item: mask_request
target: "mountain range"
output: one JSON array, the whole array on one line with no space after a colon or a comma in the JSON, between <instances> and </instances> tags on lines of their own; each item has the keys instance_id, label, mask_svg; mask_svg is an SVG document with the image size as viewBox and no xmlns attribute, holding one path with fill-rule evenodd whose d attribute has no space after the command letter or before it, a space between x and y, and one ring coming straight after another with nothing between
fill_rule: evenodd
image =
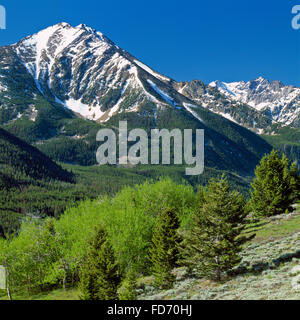
<instances>
[{"instance_id":1,"label":"mountain range","mask_svg":"<svg viewBox=\"0 0 300 320\"><path fill-rule=\"evenodd\" d=\"M73 27L67 23L60 23L29 36L10 46L0 47L0 125L13 134L36 146L55 160L86 165L95 164L96 133L99 128L116 126L119 120L128 120L129 127L154 128L198 128L205 129L205 165L223 170L231 170L239 173L250 174L262 155L271 150L271 145L255 133L261 134L273 129L274 125L298 129L300 125L300 89L290 86L286 86L277 81L270 82L262 78L247 82L225 83L218 80L207 85L198 79L188 82L178 82L152 69L115 44L103 34L83 24Z\"/></svg>"},{"instance_id":2,"label":"mountain range","mask_svg":"<svg viewBox=\"0 0 300 320\"><path fill-rule=\"evenodd\" d=\"M293 86L287 86L278 81L271 82L266 79L260 77L254 80L246 82L242 81L238 82L227 83L220 81L214 81L207 85L200 81L196 80L189 82L184 82L177 84L179 92L192 99L202 106L235 122L248 128L255 129L256 132L263 133L266 127L276 123L284 126L288 125L298 128L300 127L300 89Z\"/></svg>"}]
</instances>

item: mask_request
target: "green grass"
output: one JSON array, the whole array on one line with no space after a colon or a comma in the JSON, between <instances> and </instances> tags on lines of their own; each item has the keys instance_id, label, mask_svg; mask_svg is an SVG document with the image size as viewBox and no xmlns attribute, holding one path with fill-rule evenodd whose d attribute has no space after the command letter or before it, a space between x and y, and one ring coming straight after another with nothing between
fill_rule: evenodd
<instances>
[{"instance_id":1,"label":"green grass","mask_svg":"<svg viewBox=\"0 0 300 320\"><path fill-rule=\"evenodd\" d=\"M276 220L272 220L269 218L263 219L258 222L250 224L246 231L246 233L250 235L255 233L256 235L252 242L260 243L265 242L269 240L280 239L291 235L300 230L300 207L298 207L295 214L290 217L286 219Z\"/></svg>"},{"instance_id":2,"label":"green grass","mask_svg":"<svg viewBox=\"0 0 300 320\"><path fill-rule=\"evenodd\" d=\"M47 292L45 292L29 295L31 294L13 294L12 297L13 300L79 300L79 291L76 287L72 289L66 289L68 290L59 289ZM8 296L6 295L5 291L1 290L0 291L0 300L8 300Z\"/></svg>"}]
</instances>

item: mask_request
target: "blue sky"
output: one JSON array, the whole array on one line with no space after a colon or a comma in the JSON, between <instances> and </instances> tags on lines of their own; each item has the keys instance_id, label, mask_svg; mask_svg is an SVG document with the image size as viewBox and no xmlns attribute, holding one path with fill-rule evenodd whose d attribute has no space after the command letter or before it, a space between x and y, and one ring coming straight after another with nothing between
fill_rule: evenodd
<instances>
[{"instance_id":1,"label":"blue sky","mask_svg":"<svg viewBox=\"0 0 300 320\"><path fill-rule=\"evenodd\" d=\"M40 1L0 0L0 4L5 6L7 11L7 30L0 30L0 45L11 44L26 36L46 27L63 21L75 26L84 23L102 32L117 44L156 70L179 81L185 80L200 79L207 83L214 80L233 81L253 79L260 76L273 80L280 80L285 83L300 86L300 30L293 30L291 26L292 15L291 10L294 4L300 4L300 1L280 0L230 0L203 1L199 0L153 0L149 1L133 0L84 0L46 0Z\"/></svg>"}]
</instances>

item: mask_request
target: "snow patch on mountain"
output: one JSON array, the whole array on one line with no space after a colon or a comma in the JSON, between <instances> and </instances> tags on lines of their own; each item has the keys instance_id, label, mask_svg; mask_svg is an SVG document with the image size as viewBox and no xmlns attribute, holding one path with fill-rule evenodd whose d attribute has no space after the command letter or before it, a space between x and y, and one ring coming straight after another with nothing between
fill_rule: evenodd
<instances>
[{"instance_id":1,"label":"snow patch on mountain","mask_svg":"<svg viewBox=\"0 0 300 320\"><path fill-rule=\"evenodd\" d=\"M147 81L153 89L156 92L168 103L174 106L176 106L176 103L175 103L173 98L172 98L166 93L158 88L157 85L150 80L148 79Z\"/></svg>"},{"instance_id":2,"label":"snow patch on mountain","mask_svg":"<svg viewBox=\"0 0 300 320\"><path fill-rule=\"evenodd\" d=\"M198 106L191 104L183 102L183 104L186 110L192 114L196 119L203 123L204 123L204 122L201 118L193 109L194 108L198 108Z\"/></svg>"},{"instance_id":3,"label":"snow patch on mountain","mask_svg":"<svg viewBox=\"0 0 300 320\"><path fill-rule=\"evenodd\" d=\"M96 120L100 118L101 118L104 113L100 110L99 106L93 107L95 106L90 106L83 103L79 100L75 100L71 98L70 98L64 102L65 107L73 111L74 112L79 114L85 118L89 119L90 120Z\"/></svg>"},{"instance_id":4,"label":"snow patch on mountain","mask_svg":"<svg viewBox=\"0 0 300 320\"><path fill-rule=\"evenodd\" d=\"M231 115L227 113L219 112L218 114L231 121L238 124L238 123Z\"/></svg>"},{"instance_id":5,"label":"snow patch on mountain","mask_svg":"<svg viewBox=\"0 0 300 320\"><path fill-rule=\"evenodd\" d=\"M150 68L141 62L137 60L134 60L135 63L140 67L152 75L156 78L163 81L170 81L170 79L155 72Z\"/></svg>"},{"instance_id":6,"label":"snow patch on mountain","mask_svg":"<svg viewBox=\"0 0 300 320\"><path fill-rule=\"evenodd\" d=\"M35 53L35 61L31 61L24 64L31 73L37 80L41 74L43 75L47 70L51 70L55 60L56 56L60 53L74 41L79 36L85 31L79 28L72 28L69 24L65 23L60 23L62 24L55 25L41 31L29 37L25 38L22 42L17 44L16 52L20 55L26 54L26 50ZM53 46L49 47L51 38L52 38Z\"/></svg>"},{"instance_id":7,"label":"snow patch on mountain","mask_svg":"<svg viewBox=\"0 0 300 320\"><path fill-rule=\"evenodd\" d=\"M0 82L0 92L7 91L8 90L7 86L3 84Z\"/></svg>"}]
</instances>

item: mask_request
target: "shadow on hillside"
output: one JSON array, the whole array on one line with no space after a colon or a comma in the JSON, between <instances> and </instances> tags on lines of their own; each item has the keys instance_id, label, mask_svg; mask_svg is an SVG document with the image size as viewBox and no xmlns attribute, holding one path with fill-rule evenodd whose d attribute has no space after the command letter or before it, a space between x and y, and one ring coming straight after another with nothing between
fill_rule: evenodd
<instances>
[{"instance_id":1,"label":"shadow on hillside","mask_svg":"<svg viewBox=\"0 0 300 320\"><path fill-rule=\"evenodd\" d=\"M258 262L252 265L248 265L242 264L237 268L231 271L228 275L231 276L240 275L250 273L255 274L259 274L266 270L272 270L278 268L282 262L283 263L290 262L293 258L297 258L300 259L300 250L298 250L292 253L287 253L282 255L275 259L273 259L269 262L265 262L265 261Z\"/></svg>"},{"instance_id":2,"label":"shadow on hillside","mask_svg":"<svg viewBox=\"0 0 300 320\"><path fill-rule=\"evenodd\" d=\"M269 221L262 221L258 223L257 223L254 225L250 227L245 229L244 233L247 234L251 234L256 232L262 229L262 227L270 223Z\"/></svg>"}]
</instances>

